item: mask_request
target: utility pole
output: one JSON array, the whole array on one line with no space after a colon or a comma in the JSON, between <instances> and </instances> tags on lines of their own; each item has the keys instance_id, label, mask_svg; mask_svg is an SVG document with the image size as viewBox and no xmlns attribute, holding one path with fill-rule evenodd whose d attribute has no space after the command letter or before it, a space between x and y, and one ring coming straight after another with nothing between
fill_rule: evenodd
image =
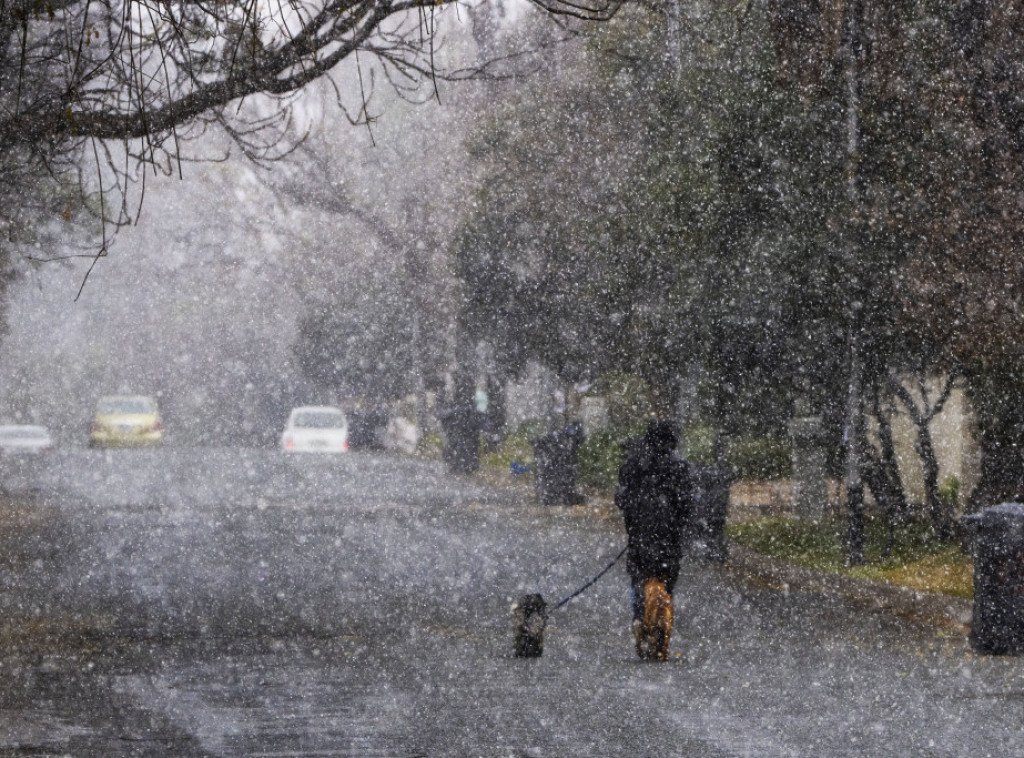
<instances>
[{"instance_id":1,"label":"utility pole","mask_svg":"<svg viewBox=\"0 0 1024 758\"><path fill-rule=\"evenodd\" d=\"M681 15L680 0L670 0L668 7L668 12L666 36L666 55L669 67L673 75L678 78L682 70L682 55L681 46L682 42L681 27Z\"/></svg>"},{"instance_id":2,"label":"utility pole","mask_svg":"<svg viewBox=\"0 0 1024 758\"><path fill-rule=\"evenodd\" d=\"M863 455L862 444L865 431L863 388L862 332L864 311L863 294L865 290L862 281L865 272L859 270L857 245L861 244L860 227L861 208L859 186L860 141L859 106L859 75L864 53L862 43L863 0L849 0L846 5L845 36L842 52L846 90L846 145L845 165L847 204L847 220L843 242L848 286L847 294L848 358L849 377L844 427L846 465L845 475L848 528L847 563L851 566L864 564L865 524L863 479L861 470Z\"/></svg>"},{"instance_id":3,"label":"utility pole","mask_svg":"<svg viewBox=\"0 0 1024 758\"><path fill-rule=\"evenodd\" d=\"M414 378L414 388L416 411L416 425L420 436L425 435L429 421L428 422L420 316L423 305L421 288L422 256L426 245L419 239L414 246L408 243L405 247L404 269L413 294L410 300L413 308L412 319L411 350Z\"/></svg>"}]
</instances>

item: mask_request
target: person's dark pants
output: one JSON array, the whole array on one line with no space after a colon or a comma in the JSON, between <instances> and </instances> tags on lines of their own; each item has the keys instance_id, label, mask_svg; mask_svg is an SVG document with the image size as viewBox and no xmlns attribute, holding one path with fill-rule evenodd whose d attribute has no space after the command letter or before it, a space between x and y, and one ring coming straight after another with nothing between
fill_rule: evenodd
<instances>
[{"instance_id":1,"label":"person's dark pants","mask_svg":"<svg viewBox=\"0 0 1024 758\"><path fill-rule=\"evenodd\" d=\"M672 566L663 564L649 571L637 570L631 570L631 604L634 621L643 619L644 609L645 585L648 580L654 578L661 579L665 585L667 592L672 596L679 572L679 563L675 562Z\"/></svg>"}]
</instances>

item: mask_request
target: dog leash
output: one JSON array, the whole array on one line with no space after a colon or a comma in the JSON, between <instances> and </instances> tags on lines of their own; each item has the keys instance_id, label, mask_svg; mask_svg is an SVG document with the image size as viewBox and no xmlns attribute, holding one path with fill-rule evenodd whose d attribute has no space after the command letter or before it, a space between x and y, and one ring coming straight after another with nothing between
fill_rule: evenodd
<instances>
[{"instance_id":1,"label":"dog leash","mask_svg":"<svg viewBox=\"0 0 1024 758\"><path fill-rule=\"evenodd\" d=\"M595 583L605 574L624 556L628 548L628 544L605 568L574 592L553 606L552 610L558 610L587 589Z\"/></svg>"}]
</instances>

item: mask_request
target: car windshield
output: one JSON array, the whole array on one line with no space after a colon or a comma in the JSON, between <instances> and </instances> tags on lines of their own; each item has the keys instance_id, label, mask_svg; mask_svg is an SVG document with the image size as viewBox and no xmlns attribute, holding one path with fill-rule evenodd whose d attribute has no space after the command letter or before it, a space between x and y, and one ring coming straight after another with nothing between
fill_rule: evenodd
<instances>
[{"instance_id":1,"label":"car windshield","mask_svg":"<svg viewBox=\"0 0 1024 758\"><path fill-rule=\"evenodd\" d=\"M115 414L146 414L153 413L153 407L150 401L143 399L120 398L122 399L114 399L102 400L98 405L98 413L106 415Z\"/></svg>"},{"instance_id":2,"label":"car windshield","mask_svg":"<svg viewBox=\"0 0 1024 758\"><path fill-rule=\"evenodd\" d=\"M293 426L305 428L340 428L344 426L344 419L343 415L337 412L323 411L309 411L296 414L293 420Z\"/></svg>"}]
</instances>

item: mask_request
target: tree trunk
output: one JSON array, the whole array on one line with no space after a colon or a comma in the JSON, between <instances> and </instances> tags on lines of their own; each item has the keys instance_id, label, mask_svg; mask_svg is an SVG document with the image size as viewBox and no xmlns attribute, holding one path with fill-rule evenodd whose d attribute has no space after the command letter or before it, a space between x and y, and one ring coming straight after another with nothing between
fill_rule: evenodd
<instances>
[{"instance_id":1,"label":"tree trunk","mask_svg":"<svg viewBox=\"0 0 1024 758\"><path fill-rule=\"evenodd\" d=\"M863 479L874 496L876 501L881 507L886 517L887 536L883 556L887 557L891 552L895 539L895 526L897 519L897 504L891 484L885 470L885 465L882 455L869 443L865 448L863 472Z\"/></svg>"},{"instance_id":2,"label":"tree trunk","mask_svg":"<svg viewBox=\"0 0 1024 758\"><path fill-rule=\"evenodd\" d=\"M953 537L952 522L952 514L948 513L948 508L941 500L938 493L938 486L939 466L936 458L928 423L918 425L917 434L917 448L922 464L926 507L932 527L937 538L943 541L948 541Z\"/></svg>"},{"instance_id":3,"label":"tree trunk","mask_svg":"<svg viewBox=\"0 0 1024 758\"><path fill-rule=\"evenodd\" d=\"M859 347L855 338L851 338L850 351L850 373L848 391L846 417L846 486L848 533L848 546L847 561L849 565L862 565L865 560L865 515L862 470L863 464L864 434L864 414L862 365L859 354Z\"/></svg>"},{"instance_id":4,"label":"tree trunk","mask_svg":"<svg viewBox=\"0 0 1024 758\"><path fill-rule=\"evenodd\" d=\"M861 565L865 562L866 533L863 470L865 465L866 429L864 387L864 371L859 334L861 323L860 314L855 305L851 305L851 322L849 342L849 371L844 426L845 444L845 476L848 536L847 553L847 564L852 566Z\"/></svg>"},{"instance_id":5,"label":"tree trunk","mask_svg":"<svg viewBox=\"0 0 1024 758\"><path fill-rule=\"evenodd\" d=\"M876 451L872 445L866 445L865 478L878 503L882 506L886 519L886 544L882 555L886 558L890 555L895 542L895 531L898 524L905 520L907 512L907 502L896 457L890 420L890 410L884 409L879 396L883 390L876 387L873 400L873 414L877 420L880 450Z\"/></svg>"},{"instance_id":6,"label":"tree trunk","mask_svg":"<svg viewBox=\"0 0 1024 758\"><path fill-rule=\"evenodd\" d=\"M881 451L881 463L894 500L894 512L895 520L902 520L906 518L909 508L899 469L891 425L891 412L884 411L876 397L875 414L878 424L878 432Z\"/></svg>"},{"instance_id":7,"label":"tree trunk","mask_svg":"<svg viewBox=\"0 0 1024 758\"><path fill-rule=\"evenodd\" d=\"M501 442L505 438L507 421L506 394L505 380L490 373L487 377L487 386L488 404L486 414L485 427L488 449L492 451L497 449Z\"/></svg>"}]
</instances>

